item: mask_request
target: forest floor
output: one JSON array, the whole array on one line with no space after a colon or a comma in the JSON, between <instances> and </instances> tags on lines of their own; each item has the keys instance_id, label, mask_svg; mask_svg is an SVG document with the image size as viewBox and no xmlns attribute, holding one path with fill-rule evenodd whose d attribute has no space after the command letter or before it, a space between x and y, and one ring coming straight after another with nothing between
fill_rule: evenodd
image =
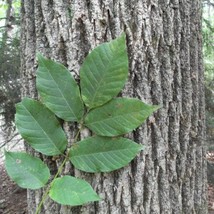
<instances>
[{"instance_id":1,"label":"forest floor","mask_svg":"<svg viewBox=\"0 0 214 214\"><path fill-rule=\"evenodd\" d=\"M27 214L27 202L26 190L18 187L15 183L10 180L3 166L4 165L0 165L0 214Z\"/></svg>"},{"instance_id":2,"label":"forest floor","mask_svg":"<svg viewBox=\"0 0 214 214\"><path fill-rule=\"evenodd\" d=\"M18 187L15 183L11 181L7 174L2 161L0 161L0 214L27 214L27 201L26 203L27 198L26 194L26 190ZM208 203L209 207L209 214L214 214L214 184L208 186L208 195L209 199ZM209 156L209 161L213 161L214 164L214 155L210 158Z\"/></svg>"}]
</instances>

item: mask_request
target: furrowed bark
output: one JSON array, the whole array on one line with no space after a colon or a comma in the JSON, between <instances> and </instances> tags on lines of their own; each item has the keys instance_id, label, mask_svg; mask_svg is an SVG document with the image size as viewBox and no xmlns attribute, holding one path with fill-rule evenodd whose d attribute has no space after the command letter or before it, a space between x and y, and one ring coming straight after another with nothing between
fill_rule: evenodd
<instances>
[{"instance_id":1,"label":"furrowed bark","mask_svg":"<svg viewBox=\"0 0 214 214\"><path fill-rule=\"evenodd\" d=\"M127 0L119 1L105 0L107 1L93 0L80 1L74 0L22 0L22 64L23 96L37 97L35 86L35 72L37 65L35 56L36 52L41 52L46 56L63 63L71 72L78 82L78 74L80 66L88 52L98 45L117 37L125 30L127 37L127 43L129 58L129 79L123 91L122 96L136 97L148 103L163 106L160 110L148 119L146 123L128 136L137 142L145 145L145 150L126 167L122 169L108 174L104 173L92 174L83 173L68 166L65 171L75 176L86 179L103 199L102 201L73 208L56 204L49 199L45 202L42 213L47 214L81 213L86 214L93 213L104 214L109 213L113 214L160 213L207 213L205 143L205 124L202 52L201 23L201 1L180 1L176 0L170 1L160 0L148 1L144 0L140 1ZM33 192L28 190L28 205L29 213L34 213L35 209L42 197L42 191ZM66 124L65 127L71 143L75 132ZM56 171L57 164L53 161L46 158L48 163L52 168L52 172Z\"/></svg>"}]
</instances>

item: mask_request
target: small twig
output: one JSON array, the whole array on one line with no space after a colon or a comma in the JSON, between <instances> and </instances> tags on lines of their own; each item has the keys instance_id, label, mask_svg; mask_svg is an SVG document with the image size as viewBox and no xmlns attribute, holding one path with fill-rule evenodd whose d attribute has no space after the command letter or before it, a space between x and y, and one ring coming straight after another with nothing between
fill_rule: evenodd
<instances>
[{"instance_id":1,"label":"small twig","mask_svg":"<svg viewBox=\"0 0 214 214\"><path fill-rule=\"evenodd\" d=\"M69 159L69 152L71 148L68 148L67 151L65 158L62 163L58 169L58 170L53 179L47 188L37 208L35 214L39 214L41 210L42 206L45 201L54 182L56 178L60 175L62 171L64 166ZM74 139L74 142L72 143L76 143L78 140L82 127L81 126L78 130L78 131Z\"/></svg>"},{"instance_id":2,"label":"small twig","mask_svg":"<svg viewBox=\"0 0 214 214\"><path fill-rule=\"evenodd\" d=\"M17 136L20 134L17 133L15 134L9 139L5 140L3 144L1 146L0 144L0 149L4 147L5 145L6 147L6 143L7 144L11 141ZM22 139L22 138L18 139L17 138L16 144L20 142ZM13 148L15 146L14 144Z\"/></svg>"}]
</instances>

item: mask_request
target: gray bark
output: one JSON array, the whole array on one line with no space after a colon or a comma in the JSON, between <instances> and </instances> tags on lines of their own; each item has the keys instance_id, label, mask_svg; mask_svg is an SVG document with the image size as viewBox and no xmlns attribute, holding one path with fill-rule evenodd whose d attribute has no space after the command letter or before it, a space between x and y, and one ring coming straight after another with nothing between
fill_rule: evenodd
<instances>
[{"instance_id":1,"label":"gray bark","mask_svg":"<svg viewBox=\"0 0 214 214\"><path fill-rule=\"evenodd\" d=\"M176 214L187 213L207 213L206 176L206 164L204 143L205 135L204 122L205 118L204 107L204 96L201 33L201 0L192 1L164 0L108 0L104 1L98 0L62 0L22 0L22 64L23 96L37 97L35 86L35 72L37 64L35 56L37 50L50 58L61 62L70 70L77 80L80 66L88 52L99 44L119 36L121 32L126 31L129 60L129 80L123 91L122 96L136 97L151 104L157 104L163 106L160 110L148 119L147 123L129 135L137 142L145 145L145 150L128 166L120 170L108 174L104 173L93 175L77 171L67 165L66 172L85 179L91 183L95 190L103 199L103 201L72 208L58 205L49 199L45 202L42 214L65 214L69 213L80 214L96 213L101 214L137 214L143 213L147 214L170 213ZM29 213L34 213L36 207L42 196L42 191L28 191L28 205ZM54 172L57 164L53 161L46 160ZM70 142L72 140L73 132L65 125ZM26 149L32 153L31 148Z\"/></svg>"}]
</instances>

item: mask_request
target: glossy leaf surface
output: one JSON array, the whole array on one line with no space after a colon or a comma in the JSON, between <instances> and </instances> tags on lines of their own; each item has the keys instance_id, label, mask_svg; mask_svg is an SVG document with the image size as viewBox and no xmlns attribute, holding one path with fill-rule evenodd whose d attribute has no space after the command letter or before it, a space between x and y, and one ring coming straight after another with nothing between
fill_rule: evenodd
<instances>
[{"instance_id":1,"label":"glossy leaf surface","mask_svg":"<svg viewBox=\"0 0 214 214\"><path fill-rule=\"evenodd\" d=\"M50 176L50 173L48 167L38 158L29 155L29 154L18 152L5 152L5 164L8 175L10 176L12 180L16 182L20 187L24 188L33 189L37 189L43 187L47 182Z\"/></svg>"},{"instance_id":2,"label":"glossy leaf surface","mask_svg":"<svg viewBox=\"0 0 214 214\"><path fill-rule=\"evenodd\" d=\"M137 99L129 98L115 98L107 104L93 110L88 114L85 120L85 125L95 133L102 136L116 136L124 134L129 132L133 130L142 124L153 112L159 108L158 106L154 106L148 105Z\"/></svg>"},{"instance_id":3,"label":"glossy leaf surface","mask_svg":"<svg viewBox=\"0 0 214 214\"><path fill-rule=\"evenodd\" d=\"M26 141L36 150L46 155L57 155L63 153L65 149L67 144L67 140L59 122L53 113L41 103L35 100L28 98L24 98L21 102L16 105L16 109L15 122L19 132Z\"/></svg>"},{"instance_id":4,"label":"glossy leaf surface","mask_svg":"<svg viewBox=\"0 0 214 214\"><path fill-rule=\"evenodd\" d=\"M84 204L88 202L94 201L98 201L101 199L100 198L92 188L89 183L81 179L76 178L71 176L63 176L65 177L58 178L55 180L51 187L49 194L50 198L59 203L65 205L75 206Z\"/></svg>"},{"instance_id":5,"label":"glossy leaf surface","mask_svg":"<svg viewBox=\"0 0 214 214\"><path fill-rule=\"evenodd\" d=\"M37 71L37 75L36 84L38 90L44 104L60 118L66 121L80 121L84 113L83 108L83 104L80 95L79 87L71 74L63 65L53 61L45 58L40 54L38 54L38 58L39 66Z\"/></svg>"},{"instance_id":6,"label":"glossy leaf surface","mask_svg":"<svg viewBox=\"0 0 214 214\"><path fill-rule=\"evenodd\" d=\"M137 144L129 139L123 138L112 138L96 136L94 137L88 138L84 140L79 142L73 146L70 152L70 159L73 165L77 168L86 172L109 172L118 169L127 165L137 154L142 149L142 145Z\"/></svg>"},{"instance_id":7,"label":"glossy leaf surface","mask_svg":"<svg viewBox=\"0 0 214 214\"><path fill-rule=\"evenodd\" d=\"M102 44L93 50L91 52L86 58L80 70L80 79L81 91L83 100L87 106L91 109L102 105L110 100L114 97L120 92L124 85L126 81L128 74L128 58L126 49L125 34L122 34L122 36L118 38L107 43Z\"/></svg>"}]
</instances>

